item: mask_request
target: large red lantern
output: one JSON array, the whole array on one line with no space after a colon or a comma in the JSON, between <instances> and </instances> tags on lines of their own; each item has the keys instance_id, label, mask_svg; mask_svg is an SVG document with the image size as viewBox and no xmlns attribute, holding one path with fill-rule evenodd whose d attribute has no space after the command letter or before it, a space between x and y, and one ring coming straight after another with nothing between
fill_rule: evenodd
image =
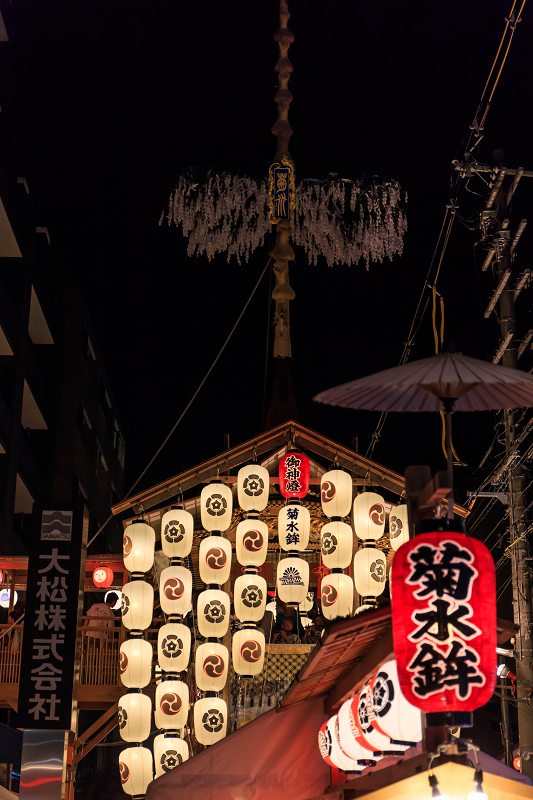
<instances>
[{"instance_id":1,"label":"large red lantern","mask_svg":"<svg viewBox=\"0 0 533 800\"><path fill-rule=\"evenodd\" d=\"M280 492L286 499L295 498L300 499L306 496L309 488L310 466L309 459L303 454L296 452L289 452L279 461L279 470Z\"/></svg>"},{"instance_id":2,"label":"large red lantern","mask_svg":"<svg viewBox=\"0 0 533 800\"><path fill-rule=\"evenodd\" d=\"M434 532L420 534L402 545L395 555L391 572L394 646L401 689L408 702L430 715L440 712L471 712L486 703L492 696L496 680L496 609L494 562L488 549L478 540L454 531L438 529L441 523L435 519L431 523ZM442 713L440 718L427 719L429 724L442 724Z\"/></svg>"},{"instance_id":3,"label":"large red lantern","mask_svg":"<svg viewBox=\"0 0 533 800\"><path fill-rule=\"evenodd\" d=\"M106 566L98 566L93 572L93 581L94 585L98 588L104 589L109 587L113 583L114 575L113 571L110 567Z\"/></svg>"}]
</instances>

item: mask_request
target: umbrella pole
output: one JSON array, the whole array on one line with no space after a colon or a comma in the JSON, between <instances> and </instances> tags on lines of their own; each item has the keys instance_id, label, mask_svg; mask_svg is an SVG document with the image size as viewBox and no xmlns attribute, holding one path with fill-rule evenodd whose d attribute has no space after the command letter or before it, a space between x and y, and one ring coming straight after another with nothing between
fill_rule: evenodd
<instances>
[{"instance_id":1,"label":"umbrella pole","mask_svg":"<svg viewBox=\"0 0 533 800\"><path fill-rule=\"evenodd\" d=\"M448 499L448 504L447 519L455 519L454 508L454 487L453 464L452 439L452 415L455 400L452 398L442 398L445 412L446 440L447 470L451 489Z\"/></svg>"}]
</instances>

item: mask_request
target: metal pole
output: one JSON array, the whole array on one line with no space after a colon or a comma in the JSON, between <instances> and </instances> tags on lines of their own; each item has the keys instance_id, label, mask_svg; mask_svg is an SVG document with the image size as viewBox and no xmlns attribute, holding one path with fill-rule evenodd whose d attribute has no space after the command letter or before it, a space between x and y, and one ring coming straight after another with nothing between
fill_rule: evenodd
<instances>
[{"instance_id":1,"label":"metal pole","mask_svg":"<svg viewBox=\"0 0 533 800\"><path fill-rule=\"evenodd\" d=\"M507 687L504 681L500 679L502 721L501 725L502 737L505 749L505 762L507 766L512 767L513 761L513 750L510 725L508 704Z\"/></svg>"},{"instance_id":2,"label":"metal pole","mask_svg":"<svg viewBox=\"0 0 533 800\"><path fill-rule=\"evenodd\" d=\"M520 756L522 773L533 779L533 712L529 704L533 688L533 652L531 636L532 615L531 602L531 581L528 567L529 547L525 537L524 502L525 481L522 468L518 466L512 469L509 479L509 491L510 499L509 512L513 600L514 620L519 629L516 638L516 676ZM511 333L510 343L502 357L502 365L515 368L517 364L517 343L515 335L515 318L513 288L508 284L501 294L499 303L501 340L505 341ZM500 282L507 269L511 269L511 240L509 230L500 230L496 236L498 278ZM515 423L513 410L505 410L504 415L506 449L511 449L515 438Z\"/></svg>"}]
</instances>

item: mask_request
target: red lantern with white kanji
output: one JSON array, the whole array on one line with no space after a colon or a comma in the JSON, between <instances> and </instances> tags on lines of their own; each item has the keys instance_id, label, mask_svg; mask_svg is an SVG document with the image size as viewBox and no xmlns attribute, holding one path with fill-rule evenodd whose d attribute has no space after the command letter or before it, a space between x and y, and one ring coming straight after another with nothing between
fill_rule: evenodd
<instances>
[{"instance_id":1,"label":"red lantern with white kanji","mask_svg":"<svg viewBox=\"0 0 533 800\"><path fill-rule=\"evenodd\" d=\"M406 699L413 705L425 712L470 712L483 705L491 698L496 681L496 610L494 562L488 549L476 539L453 531L438 531L420 534L402 545L395 555L392 568L392 605L394 646L401 689ZM430 521L436 527L439 521Z\"/></svg>"},{"instance_id":2,"label":"red lantern with white kanji","mask_svg":"<svg viewBox=\"0 0 533 800\"><path fill-rule=\"evenodd\" d=\"M280 493L287 499L293 498L300 499L306 496L309 488L310 466L309 459L305 455L295 452L289 452L279 461L279 469Z\"/></svg>"},{"instance_id":3,"label":"red lantern with white kanji","mask_svg":"<svg viewBox=\"0 0 533 800\"><path fill-rule=\"evenodd\" d=\"M113 582L114 575L113 570L109 567L104 565L96 568L93 572L93 582L95 586L100 589L104 589L109 587Z\"/></svg>"}]
</instances>

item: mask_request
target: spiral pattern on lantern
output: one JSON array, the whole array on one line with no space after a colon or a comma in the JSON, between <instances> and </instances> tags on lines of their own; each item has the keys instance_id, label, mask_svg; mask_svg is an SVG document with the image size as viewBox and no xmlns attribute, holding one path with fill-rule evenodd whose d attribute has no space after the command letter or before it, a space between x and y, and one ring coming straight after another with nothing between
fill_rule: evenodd
<instances>
[{"instance_id":1,"label":"spiral pattern on lantern","mask_svg":"<svg viewBox=\"0 0 533 800\"><path fill-rule=\"evenodd\" d=\"M323 606L328 607L332 606L337 600L338 596L337 589L333 586L329 585L322 586L321 595L321 601Z\"/></svg>"},{"instance_id":2,"label":"spiral pattern on lantern","mask_svg":"<svg viewBox=\"0 0 533 800\"><path fill-rule=\"evenodd\" d=\"M227 557L226 553L223 548L217 547L213 547L208 550L206 554L206 562L208 566L212 569L220 569L224 568L227 562Z\"/></svg>"},{"instance_id":3,"label":"spiral pattern on lantern","mask_svg":"<svg viewBox=\"0 0 533 800\"><path fill-rule=\"evenodd\" d=\"M181 698L177 693L169 692L162 695L160 703L160 708L163 713L167 715L174 715L179 713L182 706L182 702Z\"/></svg>"},{"instance_id":4,"label":"spiral pattern on lantern","mask_svg":"<svg viewBox=\"0 0 533 800\"><path fill-rule=\"evenodd\" d=\"M131 537L127 535L124 535L123 540L123 552L124 556L128 556L131 552L133 544L132 541Z\"/></svg>"},{"instance_id":5,"label":"spiral pattern on lantern","mask_svg":"<svg viewBox=\"0 0 533 800\"><path fill-rule=\"evenodd\" d=\"M321 491L321 498L322 502L331 502L335 498L336 494L336 488L334 484L330 481L326 481L322 484Z\"/></svg>"},{"instance_id":6,"label":"spiral pattern on lantern","mask_svg":"<svg viewBox=\"0 0 533 800\"><path fill-rule=\"evenodd\" d=\"M180 599L183 595L185 590L185 586L183 582L178 578L169 578L165 583L163 588L163 592L166 598L170 600L176 600Z\"/></svg>"},{"instance_id":7,"label":"spiral pattern on lantern","mask_svg":"<svg viewBox=\"0 0 533 800\"><path fill-rule=\"evenodd\" d=\"M120 654L120 674L124 674L126 671L128 667L128 658L125 652L121 651Z\"/></svg>"},{"instance_id":8,"label":"spiral pattern on lantern","mask_svg":"<svg viewBox=\"0 0 533 800\"><path fill-rule=\"evenodd\" d=\"M128 781L130 775L130 771L128 766L124 763L123 762L119 762L119 768L121 780L121 783L124 784Z\"/></svg>"},{"instance_id":9,"label":"spiral pattern on lantern","mask_svg":"<svg viewBox=\"0 0 533 800\"><path fill-rule=\"evenodd\" d=\"M203 663L203 670L205 674L212 678L220 677L223 674L225 666L224 661L219 655L214 654L206 658Z\"/></svg>"},{"instance_id":10,"label":"spiral pattern on lantern","mask_svg":"<svg viewBox=\"0 0 533 800\"><path fill-rule=\"evenodd\" d=\"M250 530L244 534L242 542L244 548L249 552L255 552L259 551L263 547L264 541L263 535L260 531L256 530Z\"/></svg>"},{"instance_id":11,"label":"spiral pattern on lantern","mask_svg":"<svg viewBox=\"0 0 533 800\"><path fill-rule=\"evenodd\" d=\"M242 659L248 663L254 663L259 661L262 655L262 649L260 643L254 640L248 640L243 643L240 651Z\"/></svg>"},{"instance_id":12,"label":"spiral pattern on lantern","mask_svg":"<svg viewBox=\"0 0 533 800\"><path fill-rule=\"evenodd\" d=\"M375 503L369 510L369 518L374 524L379 525L384 524L385 520L385 510L383 505L379 503Z\"/></svg>"}]
</instances>

